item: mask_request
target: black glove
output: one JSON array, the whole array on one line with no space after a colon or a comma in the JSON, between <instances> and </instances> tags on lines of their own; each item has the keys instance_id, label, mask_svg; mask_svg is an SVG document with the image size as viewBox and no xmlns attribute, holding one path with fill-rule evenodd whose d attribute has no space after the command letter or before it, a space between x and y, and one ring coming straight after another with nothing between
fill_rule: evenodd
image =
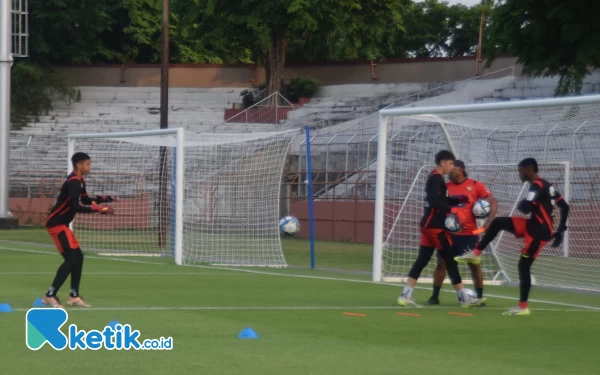
<instances>
[{"instance_id":1,"label":"black glove","mask_svg":"<svg viewBox=\"0 0 600 375\"><path fill-rule=\"evenodd\" d=\"M552 236L553 241L551 245L554 248L559 246L562 244L564 235L564 231L568 228L565 227L563 228L558 228L557 230Z\"/></svg>"},{"instance_id":2,"label":"black glove","mask_svg":"<svg viewBox=\"0 0 600 375\"><path fill-rule=\"evenodd\" d=\"M465 204L470 203L471 199L470 196L466 195L459 195L457 198L459 204Z\"/></svg>"},{"instance_id":3,"label":"black glove","mask_svg":"<svg viewBox=\"0 0 600 375\"><path fill-rule=\"evenodd\" d=\"M560 246L563 240L563 232L555 232L552 236L553 241L551 245L554 248Z\"/></svg>"},{"instance_id":4,"label":"black glove","mask_svg":"<svg viewBox=\"0 0 600 375\"><path fill-rule=\"evenodd\" d=\"M96 198L96 202L99 203L109 203L114 201L114 199L110 196L97 196Z\"/></svg>"}]
</instances>

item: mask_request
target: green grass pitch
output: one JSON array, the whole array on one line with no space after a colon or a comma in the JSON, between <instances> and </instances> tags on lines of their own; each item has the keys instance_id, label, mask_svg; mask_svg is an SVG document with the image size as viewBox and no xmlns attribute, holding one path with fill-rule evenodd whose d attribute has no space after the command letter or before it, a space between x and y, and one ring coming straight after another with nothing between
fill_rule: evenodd
<instances>
[{"instance_id":1,"label":"green grass pitch","mask_svg":"<svg viewBox=\"0 0 600 375\"><path fill-rule=\"evenodd\" d=\"M135 258L117 259L87 254L80 293L94 306L90 309L68 308L69 320L63 328L74 322L81 330L102 329L112 319L129 324L141 332L141 338L173 337L173 349L169 351L54 350L47 345L38 351L30 351L25 345L25 314L33 301L45 292L61 260L43 230L0 231L0 303L8 302L16 311L0 314L0 367L4 374L30 374L44 370L50 373L73 371L91 374L390 374L533 374L597 374L600 363L597 344L600 339L600 299L598 294L532 289L531 317L501 316L502 311L516 304L518 290L513 287L486 287L488 308L464 310L457 307L454 294L447 288L441 296L442 306L422 309L402 309L395 304L401 286L371 283L367 273L335 272L294 267L283 269L180 267L160 258ZM370 247L356 244L317 243L317 266L324 268L341 268L370 271ZM308 243L300 240L283 241L289 265L304 266L309 264ZM430 284L419 284L414 297L423 303L430 295ZM259 336L258 340L237 339L238 332L247 327L253 328ZM65 303L69 286L67 282L59 295ZM449 315L449 312L469 312L472 316ZM411 313L420 316L402 316L396 312ZM349 317L344 312L366 315Z\"/></svg>"}]
</instances>

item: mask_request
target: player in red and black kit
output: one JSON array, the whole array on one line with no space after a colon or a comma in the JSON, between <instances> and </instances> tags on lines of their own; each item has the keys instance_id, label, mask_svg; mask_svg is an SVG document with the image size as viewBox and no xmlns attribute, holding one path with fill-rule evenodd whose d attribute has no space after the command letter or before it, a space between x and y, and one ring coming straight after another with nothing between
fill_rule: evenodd
<instances>
[{"instance_id":1,"label":"player in red and black kit","mask_svg":"<svg viewBox=\"0 0 600 375\"><path fill-rule=\"evenodd\" d=\"M71 159L73 167L73 172L67 176L66 180L62 185L57 200L48 217L45 225L64 261L58 269L56 276L46 295L42 298L42 302L53 307L63 308L57 296L59 290L70 274L71 278L71 290L67 301L70 306L76 305L90 307L79 294L79 286L81 278L84 257L76 238L69 226L77 213L90 213L113 214L113 209L108 206L99 206L98 203L113 202L110 196L90 198L86 191L84 176L90 173L91 161L87 154L79 152L73 155ZM86 206L82 206L80 202Z\"/></svg>"},{"instance_id":2,"label":"player in red and black kit","mask_svg":"<svg viewBox=\"0 0 600 375\"><path fill-rule=\"evenodd\" d=\"M461 255L475 248L479 240L479 233L487 229L495 217L498 205L496 200L493 195L482 182L469 178L466 169L464 162L457 159L454 163L454 167L449 174L450 181L446 184L448 191L450 197L459 199L465 196L470 197L467 203L459 204L456 208L464 213L465 221L461 231L457 233L450 233L457 255ZM439 251L437 254L438 262L434 273L433 294L427 303L429 305L439 305L439 293L445 277L446 271L446 264ZM474 205L479 200L487 200L490 205L490 211L486 221L481 229L478 226L476 218L473 214L472 210ZM483 298L483 274L480 266L475 264L469 264L477 296L477 298Z\"/></svg>"},{"instance_id":3,"label":"player in red and black kit","mask_svg":"<svg viewBox=\"0 0 600 375\"><path fill-rule=\"evenodd\" d=\"M435 155L436 168L432 171L427 180L425 190L424 214L420 223L421 235L418 257L409 271L407 284L398 300L398 305L406 307L415 307L419 306L412 300L412 291L422 271L428 264L435 250L439 250L447 265L447 269L451 282L457 293L457 297L462 307L478 306L483 300L472 298L465 292L454 256L455 252L449 232L445 227L446 217L451 213L455 215L460 222L464 222L464 214L453 206L467 202L469 198L457 199L448 197L446 184L443 177L453 169L455 157L450 151L442 150Z\"/></svg>"},{"instance_id":4,"label":"player in red and black kit","mask_svg":"<svg viewBox=\"0 0 600 375\"><path fill-rule=\"evenodd\" d=\"M474 250L455 258L456 262L478 264L480 260L480 254L495 238L500 231L507 231L524 240L524 244L518 266L520 282L520 304L502 315L529 315L528 298L531 287L531 266L547 242L553 239L552 247L558 247L562 242L564 233L567 229L566 223L570 207L560 194L550 183L538 176L538 165L536 159L528 158L521 161L518 165L519 174L522 181L530 183L530 187L526 198L521 201L518 206L519 211L525 214L530 214L530 218L508 217L497 217L491 224L483 237ZM555 203L560 209L560 224L554 232L552 218L553 210Z\"/></svg>"}]
</instances>

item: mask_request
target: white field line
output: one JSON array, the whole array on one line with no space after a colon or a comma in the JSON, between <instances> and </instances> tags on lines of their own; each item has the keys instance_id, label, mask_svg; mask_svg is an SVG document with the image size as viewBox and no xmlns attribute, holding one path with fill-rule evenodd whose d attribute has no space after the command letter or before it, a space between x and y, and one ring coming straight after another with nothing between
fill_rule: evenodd
<instances>
[{"instance_id":1,"label":"white field line","mask_svg":"<svg viewBox=\"0 0 600 375\"><path fill-rule=\"evenodd\" d=\"M239 275L233 272L229 273L205 272L136 272L86 272L83 274L87 276L92 275L129 276L144 276L167 275L171 275L176 276L180 275L191 276L224 276ZM0 272L0 276L9 275L55 275L57 272Z\"/></svg>"},{"instance_id":2,"label":"white field line","mask_svg":"<svg viewBox=\"0 0 600 375\"><path fill-rule=\"evenodd\" d=\"M185 265L188 267L201 268L215 270L217 269L222 270L260 275L276 276L285 277L335 281L342 282L349 282L369 284L382 285L396 287L400 286L399 284L385 283L377 283L367 280L316 276L304 275L286 274L275 272L269 272L253 270L224 267L193 265ZM529 302L539 303L560 306L569 307L577 309L586 309L600 311L600 307L576 304L565 303L553 301L530 299ZM108 258L86 255L86 258L128 262L158 265L166 265L166 263L158 263L112 258ZM6 250L20 252L38 253L40 254L55 255L55 253L41 251L10 248L0 246L0 250ZM486 292L486 297L518 301L518 298L501 295L487 294ZM429 287L415 287L415 289L429 290ZM443 292L454 293L452 290L442 290Z\"/></svg>"},{"instance_id":3,"label":"white field line","mask_svg":"<svg viewBox=\"0 0 600 375\"><path fill-rule=\"evenodd\" d=\"M458 306L454 308L447 306L430 306L422 308L418 308L404 309L400 307L388 306L197 306L171 307L149 306L147 307L120 307L80 308L66 309L70 312L77 311L85 312L102 311L311 311L336 311L353 312L369 310L388 310L409 311L414 312L432 310L457 310L463 312L470 312L490 310L508 310L505 308L492 308L488 307L482 308L473 308L468 310L462 309ZM596 310L582 309L547 309L541 308L532 310L536 311L565 312L600 312ZM28 308L15 308L14 311L28 311Z\"/></svg>"},{"instance_id":4,"label":"white field line","mask_svg":"<svg viewBox=\"0 0 600 375\"><path fill-rule=\"evenodd\" d=\"M166 265L169 263L162 263L143 261L115 258L110 258L98 256L90 255L85 252L85 258L93 259L106 260L125 262L135 263L142 264L162 265ZM0 250L5 250L19 252L32 253L39 254L50 255L54 256L59 255L57 251L52 252L52 251L29 250L27 249L18 249L0 246Z\"/></svg>"}]
</instances>

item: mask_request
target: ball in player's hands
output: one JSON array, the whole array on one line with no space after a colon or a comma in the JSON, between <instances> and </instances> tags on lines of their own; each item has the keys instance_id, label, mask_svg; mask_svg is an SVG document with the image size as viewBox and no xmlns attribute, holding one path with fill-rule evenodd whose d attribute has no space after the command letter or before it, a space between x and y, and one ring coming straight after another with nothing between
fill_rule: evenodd
<instances>
[{"instance_id":1,"label":"ball in player's hands","mask_svg":"<svg viewBox=\"0 0 600 375\"><path fill-rule=\"evenodd\" d=\"M103 204L102 209L106 209L105 213L109 215L114 215L114 211L113 207L112 207L108 205L104 205Z\"/></svg>"}]
</instances>

